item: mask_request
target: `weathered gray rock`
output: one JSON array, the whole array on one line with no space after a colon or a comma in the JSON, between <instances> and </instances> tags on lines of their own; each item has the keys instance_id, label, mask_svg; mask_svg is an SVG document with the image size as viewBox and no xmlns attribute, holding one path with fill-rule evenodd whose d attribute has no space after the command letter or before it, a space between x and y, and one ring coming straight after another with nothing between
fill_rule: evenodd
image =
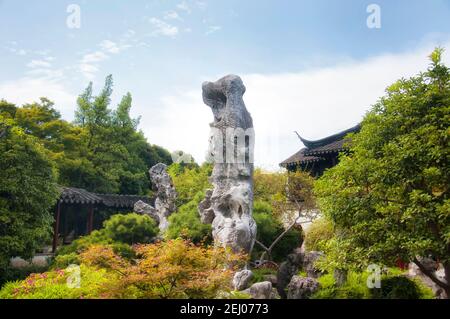
<instances>
[{"instance_id":1,"label":"weathered gray rock","mask_svg":"<svg viewBox=\"0 0 450 319\"><path fill-rule=\"evenodd\" d=\"M245 87L239 77L234 75L229 75L215 82L204 82L203 87L203 100L212 110L214 117L214 122L210 124L211 130L209 142L209 155L214 165L211 181L214 190L207 192L205 199L198 206L202 222L212 224L214 243L231 248L236 252L251 252L256 235L256 224L252 216L253 202L253 160L254 138L253 122L250 114L247 110L242 97L245 92Z\"/></svg>"},{"instance_id":2,"label":"weathered gray rock","mask_svg":"<svg viewBox=\"0 0 450 319\"><path fill-rule=\"evenodd\" d=\"M347 270L339 269L335 269L333 275L333 276L335 280L335 284L339 287L343 286L346 282L347 280L348 272Z\"/></svg>"},{"instance_id":3,"label":"weathered gray rock","mask_svg":"<svg viewBox=\"0 0 450 319\"><path fill-rule=\"evenodd\" d=\"M272 290L271 294L270 299L281 299L276 288L272 288Z\"/></svg>"},{"instance_id":4,"label":"weathered gray rock","mask_svg":"<svg viewBox=\"0 0 450 319\"><path fill-rule=\"evenodd\" d=\"M249 270L245 269L240 271L236 272L233 278L233 283L234 289L239 291L248 288L250 283L253 278L253 272Z\"/></svg>"},{"instance_id":5,"label":"weathered gray rock","mask_svg":"<svg viewBox=\"0 0 450 319\"><path fill-rule=\"evenodd\" d=\"M277 272L277 290L282 299L287 299L286 288L291 281L291 278L298 273L300 267L302 262L302 254L289 254L286 261L281 264Z\"/></svg>"},{"instance_id":6,"label":"weathered gray rock","mask_svg":"<svg viewBox=\"0 0 450 319\"><path fill-rule=\"evenodd\" d=\"M421 281L433 291L435 298L440 299L447 299L448 297L444 289L439 286L420 270L418 266L414 263L409 263L408 276L410 278L415 278ZM425 267L434 274L436 278L445 283L446 282L445 277L445 273L444 269L441 264L439 266L437 271L433 271L436 267L433 262L429 261L430 264L426 265ZM418 259L425 264L424 259Z\"/></svg>"},{"instance_id":7,"label":"weathered gray rock","mask_svg":"<svg viewBox=\"0 0 450 319\"><path fill-rule=\"evenodd\" d=\"M293 276L288 286L288 290L287 297L289 299L307 299L314 293L319 289L319 284L317 280L313 278L296 276Z\"/></svg>"},{"instance_id":8,"label":"weathered gray rock","mask_svg":"<svg viewBox=\"0 0 450 319\"><path fill-rule=\"evenodd\" d=\"M243 292L247 293L251 295L252 299L271 299L273 295L272 288L272 284L269 282L259 282L254 284L249 288L243 291Z\"/></svg>"},{"instance_id":9,"label":"weathered gray rock","mask_svg":"<svg viewBox=\"0 0 450 319\"><path fill-rule=\"evenodd\" d=\"M148 215L153 218L156 222L158 225L160 221L158 214L156 213L156 209L152 206L140 200L134 204L134 212L138 213L139 214Z\"/></svg>"},{"instance_id":10,"label":"weathered gray rock","mask_svg":"<svg viewBox=\"0 0 450 319\"><path fill-rule=\"evenodd\" d=\"M155 207L152 206L141 201L136 202L134 206L134 212L141 214L146 214L153 218L158 224L161 234L168 228L168 218L176 209L176 199L177 195L170 176L167 172L167 165L160 163L154 166L149 170L150 178L151 179L153 188L156 192Z\"/></svg>"},{"instance_id":11,"label":"weathered gray rock","mask_svg":"<svg viewBox=\"0 0 450 319\"><path fill-rule=\"evenodd\" d=\"M303 255L302 265L302 269L306 272L308 277L316 278L321 277L322 273L315 265L316 261L324 255L322 252L314 251L310 251L312 252L305 252Z\"/></svg>"},{"instance_id":12,"label":"weathered gray rock","mask_svg":"<svg viewBox=\"0 0 450 319\"><path fill-rule=\"evenodd\" d=\"M167 171L167 167L164 163L159 163L154 166L149 170L150 178L152 182L153 188L156 192L155 207L156 212L160 220L159 225L161 232L164 232L168 226L168 222L167 218L176 210L176 199L177 195L171 178Z\"/></svg>"},{"instance_id":13,"label":"weathered gray rock","mask_svg":"<svg viewBox=\"0 0 450 319\"><path fill-rule=\"evenodd\" d=\"M264 281L268 281L271 282L273 287L277 287L277 276L272 274L267 274L269 275L264 275L263 278Z\"/></svg>"}]
</instances>

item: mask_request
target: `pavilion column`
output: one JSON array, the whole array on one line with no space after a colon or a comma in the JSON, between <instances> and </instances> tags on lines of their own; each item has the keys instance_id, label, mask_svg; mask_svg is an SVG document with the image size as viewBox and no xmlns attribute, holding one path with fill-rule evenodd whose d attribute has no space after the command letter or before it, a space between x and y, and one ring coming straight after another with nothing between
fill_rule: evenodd
<instances>
[{"instance_id":1,"label":"pavilion column","mask_svg":"<svg viewBox=\"0 0 450 319\"><path fill-rule=\"evenodd\" d=\"M54 231L53 237L52 252L55 254L58 243L59 228L61 211L61 203L58 199L58 202L56 206L55 216Z\"/></svg>"},{"instance_id":2,"label":"pavilion column","mask_svg":"<svg viewBox=\"0 0 450 319\"><path fill-rule=\"evenodd\" d=\"M91 233L93 230L93 224L94 210L94 206L92 203L89 207L88 220L88 234L92 234Z\"/></svg>"}]
</instances>

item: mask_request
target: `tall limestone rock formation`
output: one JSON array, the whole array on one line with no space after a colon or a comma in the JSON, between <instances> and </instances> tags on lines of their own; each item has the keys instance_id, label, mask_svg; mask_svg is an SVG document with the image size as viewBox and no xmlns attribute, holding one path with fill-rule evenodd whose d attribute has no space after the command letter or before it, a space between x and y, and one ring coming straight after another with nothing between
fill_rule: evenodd
<instances>
[{"instance_id":1,"label":"tall limestone rock formation","mask_svg":"<svg viewBox=\"0 0 450 319\"><path fill-rule=\"evenodd\" d=\"M233 75L229 75L215 82L204 82L203 87L203 100L212 110L214 117L214 122L210 124L211 130L209 142L209 155L214 165L211 181L213 189L208 191L205 198L199 205L199 212L203 223L212 223L213 235L216 244L231 248L236 252L250 252L253 247L256 235L256 224L252 216L253 202L253 178L254 134L252 117L247 110L243 100L243 95L246 89L240 77Z\"/></svg>"}]
</instances>

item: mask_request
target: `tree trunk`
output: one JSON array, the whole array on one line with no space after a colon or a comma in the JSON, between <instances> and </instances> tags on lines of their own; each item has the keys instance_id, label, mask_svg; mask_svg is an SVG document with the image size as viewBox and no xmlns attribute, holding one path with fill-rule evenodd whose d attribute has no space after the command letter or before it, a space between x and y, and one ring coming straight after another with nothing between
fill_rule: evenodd
<instances>
[{"instance_id":1,"label":"tree trunk","mask_svg":"<svg viewBox=\"0 0 450 319\"><path fill-rule=\"evenodd\" d=\"M433 272L432 272L428 269L416 258L414 258L413 261L419 268L423 274L424 274L428 277L436 284L445 291L446 296L444 296L448 299L450 299L450 286L449 282L450 278L450 265L448 262L443 264L444 268L445 275L445 279L446 283L438 279Z\"/></svg>"},{"instance_id":2,"label":"tree trunk","mask_svg":"<svg viewBox=\"0 0 450 319\"><path fill-rule=\"evenodd\" d=\"M450 299L450 262L449 264L448 262L443 264L444 268L445 278L445 280L447 284L447 286L443 288L445 292L446 296L445 295L446 299Z\"/></svg>"}]
</instances>

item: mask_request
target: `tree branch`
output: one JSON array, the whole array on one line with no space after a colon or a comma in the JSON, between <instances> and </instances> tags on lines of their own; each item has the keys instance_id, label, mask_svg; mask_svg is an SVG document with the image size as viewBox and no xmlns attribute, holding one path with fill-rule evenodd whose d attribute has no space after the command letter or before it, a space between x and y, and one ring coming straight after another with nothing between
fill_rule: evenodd
<instances>
[{"instance_id":1,"label":"tree branch","mask_svg":"<svg viewBox=\"0 0 450 319\"><path fill-rule=\"evenodd\" d=\"M270 250L269 249L269 248L259 241L255 239L255 243L256 243L262 247L260 248L262 248L266 251Z\"/></svg>"},{"instance_id":2,"label":"tree branch","mask_svg":"<svg viewBox=\"0 0 450 319\"><path fill-rule=\"evenodd\" d=\"M422 273L423 273L428 277L435 283L442 288L446 290L450 289L450 286L440 280L430 271L415 257L414 256L413 262L418 266Z\"/></svg>"}]
</instances>

